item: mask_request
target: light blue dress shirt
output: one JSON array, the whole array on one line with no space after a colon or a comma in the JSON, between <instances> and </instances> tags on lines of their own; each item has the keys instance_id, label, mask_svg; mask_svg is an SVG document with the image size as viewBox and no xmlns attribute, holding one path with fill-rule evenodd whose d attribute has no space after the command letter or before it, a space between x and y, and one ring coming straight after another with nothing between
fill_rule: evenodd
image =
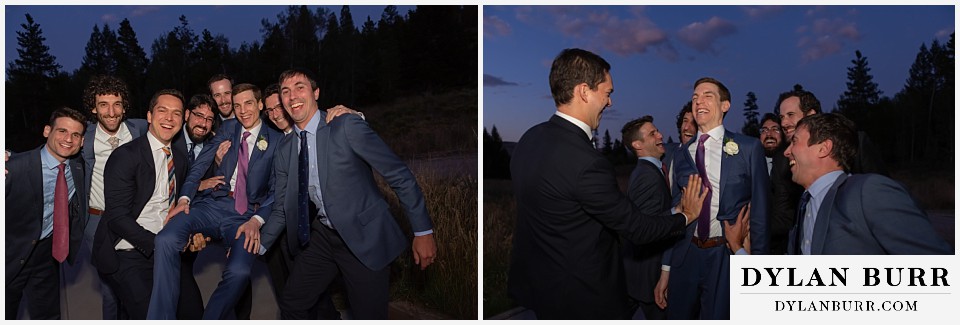
<instances>
[{"instance_id":1,"label":"light blue dress shirt","mask_svg":"<svg viewBox=\"0 0 960 325\"><path fill-rule=\"evenodd\" d=\"M52 156L45 146L40 152L42 168L41 168L43 180L42 186L44 197L42 229L39 240L51 236L53 229L54 197L57 178L59 171L58 166L60 162ZM68 200L75 194L75 190L70 165L64 167L66 183L68 188Z\"/></svg>"},{"instance_id":2,"label":"light blue dress shirt","mask_svg":"<svg viewBox=\"0 0 960 325\"><path fill-rule=\"evenodd\" d=\"M800 245L802 254L806 255L810 255L811 251L811 243L817 216L821 204L830 188L844 171L838 170L823 175L813 182L807 190L810 194L812 198L808 201L802 228L803 232Z\"/></svg>"}]
</instances>

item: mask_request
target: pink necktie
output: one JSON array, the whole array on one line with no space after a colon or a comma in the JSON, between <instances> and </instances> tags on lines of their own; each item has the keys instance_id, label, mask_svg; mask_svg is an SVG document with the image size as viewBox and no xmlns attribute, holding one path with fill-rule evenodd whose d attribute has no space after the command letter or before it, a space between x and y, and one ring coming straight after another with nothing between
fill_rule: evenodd
<instances>
[{"instance_id":1,"label":"pink necktie","mask_svg":"<svg viewBox=\"0 0 960 325\"><path fill-rule=\"evenodd\" d=\"M58 262L62 263L67 257L69 250L69 222L68 201L67 196L68 192L67 185L65 178L65 164L61 163L58 167L59 171L57 177L55 188L54 208L53 219L53 242L52 255Z\"/></svg>"}]
</instances>

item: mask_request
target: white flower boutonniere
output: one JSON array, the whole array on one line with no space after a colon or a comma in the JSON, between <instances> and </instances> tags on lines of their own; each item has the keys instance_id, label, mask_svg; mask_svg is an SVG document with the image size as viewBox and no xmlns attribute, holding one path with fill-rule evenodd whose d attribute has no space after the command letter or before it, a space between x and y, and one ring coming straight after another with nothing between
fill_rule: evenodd
<instances>
[{"instance_id":1,"label":"white flower boutonniere","mask_svg":"<svg viewBox=\"0 0 960 325\"><path fill-rule=\"evenodd\" d=\"M729 138L726 138L725 141L723 149L725 153L731 156L736 154L739 153L739 148L738 144L733 141Z\"/></svg>"},{"instance_id":2,"label":"white flower boutonniere","mask_svg":"<svg viewBox=\"0 0 960 325\"><path fill-rule=\"evenodd\" d=\"M261 151L265 151L267 149L268 145L268 143L262 135L261 135L258 140L256 144L257 148Z\"/></svg>"}]
</instances>

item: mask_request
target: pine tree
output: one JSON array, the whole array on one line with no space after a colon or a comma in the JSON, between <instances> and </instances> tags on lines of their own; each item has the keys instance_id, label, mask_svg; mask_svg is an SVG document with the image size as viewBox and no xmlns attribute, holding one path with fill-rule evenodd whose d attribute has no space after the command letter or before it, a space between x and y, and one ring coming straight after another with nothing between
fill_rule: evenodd
<instances>
[{"instance_id":1,"label":"pine tree","mask_svg":"<svg viewBox=\"0 0 960 325\"><path fill-rule=\"evenodd\" d=\"M147 106L150 96L146 95L145 82L146 76L146 72L149 62L144 50L140 45L135 32L127 18L120 22L117 34L117 47L112 56L116 64L117 75L127 83L132 97L129 101L133 107L127 108L128 112L128 116L137 116L133 112L140 108Z\"/></svg>"},{"instance_id":2,"label":"pine tree","mask_svg":"<svg viewBox=\"0 0 960 325\"><path fill-rule=\"evenodd\" d=\"M18 57L8 64L7 68L6 113L8 132L12 139L8 139L9 148L16 151L24 151L39 144L35 138L41 131L53 109L52 105L56 99L49 95L56 93L56 87L57 79L61 77L61 65L56 62L56 57L49 53L49 48L45 43L46 39L39 24L35 22L31 15L26 14L26 23L20 25L23 31L17 31ZM25 139L34 139L30 141Z\"/></svg>"},{"instance_id":3,"label":"pine tree","mask_svg":"<svg viewBox=\"0 0 960 325\"><path fill-rule=\"evenodd\" d=\"M848 68L847 77L847 89L841 96L837 103L837 110L853 121L860 127L869 120L868 109L879 102L882 91L879 90L878 84L874 82L868 66L867 57L863 56L859 50L855 51L856 59L850 61L854 65Z\"/></svg>"},{"instance_id":4,"label":"pine tree","mask_svg":"<svg viewBox=\"0 0 960 325\"><path fill-rule=\"evenodd\" d=\"M609 129L605 130L604 135L602 141L602 147L601 152L606 155L610 154L613 148L610 135L608 130Z\"/></svg>"},{"instance_id":5,"label":"pine tree","mask_svg":"<svg viewBox=\"0 0 960 325\"><path fill-rule=\"evenodd\" d=\"M746 101L744 104L744 111L745 123L740 131L746 135L759 138L760 134L759 133L760 124L758 120L758 115L759 115L756 95L752 92L748 92Z\"/></svg>"}]
</instances>

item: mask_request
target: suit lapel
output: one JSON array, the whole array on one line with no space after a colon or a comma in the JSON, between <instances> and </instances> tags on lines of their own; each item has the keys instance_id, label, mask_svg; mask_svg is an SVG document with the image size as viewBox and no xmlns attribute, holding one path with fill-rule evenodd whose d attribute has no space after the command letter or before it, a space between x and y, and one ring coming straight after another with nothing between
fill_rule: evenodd
<instances>
[{"instance_id":1,"label":"suit lapel","mask_svg":"<svg viewBox=\"0 0 960 325\"><path fill-rule=\"evenodd\" d=\"M147 181L147 187L140 187L143 188L154 188L157 177L156 172L156 168L151 150L150 143L147 137L144 136L137 139L140 143L140 156L145 168L141 170L142 176L146 176L149 175L149 177L144 177Z\"/></svg>"},{"instance_id":2,"label":"suit lapel","mask_svg":"<svg viewBox=\"0 0 960 325\"><path fill-rule=\"evenodd\" d=\"M269 138L268 127L262 123L264 123L261 119L261 129L257 135L250 135L255 136L254 145L250 148L247 149L251 150L251 156L248 163L248 172L257 166L257 163L262 156L263 156L264 152L259 149L257 145L259 139L263 138L265 142L269 144L273 142L274 139ZM249 174L248 177L248 185L250 181Z\"/></svg>"},{"instance_id":3,"label":"suit lapel","mask_svg":"<svg viewBox=\"0 0 960 325\"><path fill-rule=\"evenodd\" d=\"M734 166L733 156L728 155L724 150L724 147L726 139L733 139L731 132L725 130L724 136L721 140L721 167L720 182L719 191L721 206L724 200L722 200L723 196L722 196L725 191L728 180L729 177L724 177L730 175L734 175L733 169L740 166Z\"/></svg>"},{"instance_id":4,"label":"suit lapel","mask_svg":"<svg viewBox=\"0 0 960 325\"><path fill-rule=\"evenodd\" d=\"M317 172L321 188L321 193L326 192L325 184L327 184L328 171L327 165L329 154L327 154L328 146L328 141L330 137L330 129L325 121L326 117L326 112L320 111L316 118L320 118L317 130L315 130L316 136L316 150Z\"/></svg>"},{"instance_id":5,"label":"suit lapel","mask_svg":"<svg viewBox=\"0 0 960 325\"><path fill-rule=\"evenodd\" d=\"M231 132L229 138L232 143L230 148L224 157L220 166L224 176L224 181L229 185L230 180L233 178L233 174L237 167L238 157L240 145L240 141L242 141L239 136L240 132L239 131L243 126L236 122L234 130L225 130L225 132Z\"/></svg>"},{"instance_id":6,"label":"suit lapel","mask_svg":"<svg viewBox=\"0 0 960 325\"><path fill-rule=\"evenodd\" d=\"M831 217L832 209L839 187L844 183L848 176L844 173L841 174L830 188L825 197L818 210L817 217L814 227L811 242L811 255L820 255L823 253L825 237L829 229L829 220Z\"/></svg>"}]
</instances>

